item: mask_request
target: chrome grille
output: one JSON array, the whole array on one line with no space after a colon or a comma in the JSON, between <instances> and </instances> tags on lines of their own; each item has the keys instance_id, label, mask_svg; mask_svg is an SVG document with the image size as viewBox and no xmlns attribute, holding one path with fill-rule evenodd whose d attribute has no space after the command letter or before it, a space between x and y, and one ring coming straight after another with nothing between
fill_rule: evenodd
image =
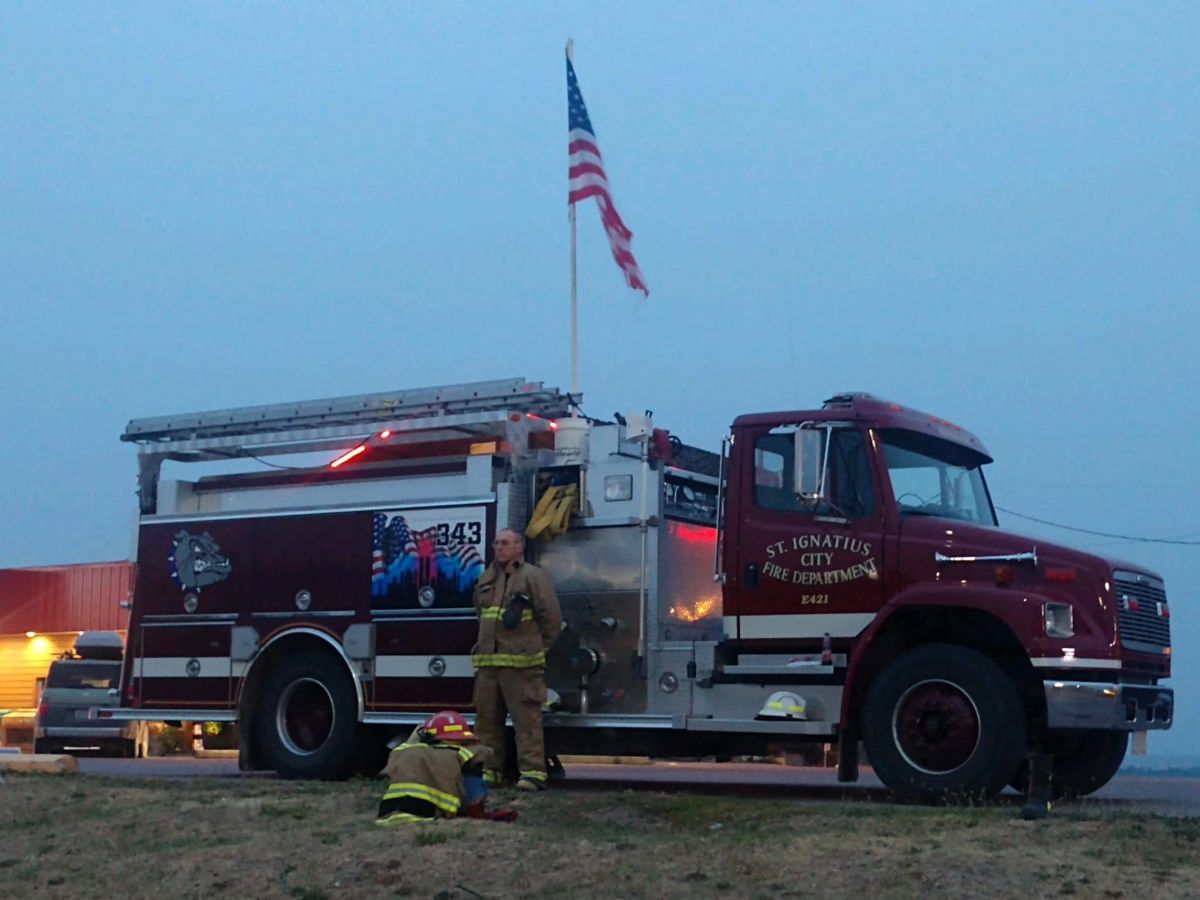
<instances>
[{"instance_id":1,"label":"chrome grille","mask_svg":"<svg viewBox=\"0 0 1200 900\"><path fill-rule=\"evenodd\" d=\"M1170 620L1160 612L1166 608L1166 594L1161 581L1131 573L1117 573L1114 579L1118 611L1118 621L1121 645L1131 650L1159 654L1163 648L1170 646Z\"/></svg>"}]
</instances>

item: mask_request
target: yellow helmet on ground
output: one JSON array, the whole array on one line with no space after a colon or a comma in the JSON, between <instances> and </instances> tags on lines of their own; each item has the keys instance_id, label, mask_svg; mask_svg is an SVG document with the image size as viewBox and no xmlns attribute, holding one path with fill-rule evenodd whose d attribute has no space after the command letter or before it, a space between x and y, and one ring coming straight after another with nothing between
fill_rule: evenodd
<instances>
[{"instance_id":1,"label":"yellow helmet on ground","mask_svg":"<svg viewBox=\"0 0 1200 900\"><path fill-rule=\"evenodd\" d=\"M770 694L756 718L806 720L806 704L804 699L795 693L786 691L778 691Z\"/></svg>"}]
</instances>

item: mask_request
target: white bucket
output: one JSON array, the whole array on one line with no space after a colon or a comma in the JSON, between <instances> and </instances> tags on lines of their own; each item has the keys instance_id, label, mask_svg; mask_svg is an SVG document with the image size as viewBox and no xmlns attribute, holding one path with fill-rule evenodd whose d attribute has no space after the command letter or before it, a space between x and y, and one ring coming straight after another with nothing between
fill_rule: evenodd
<instances>
[{"instance_id":1,"label":"white bucket","mask_svg":"<svg viewBox=\"0 0 1200 900\"><path fill-rule=\"evenodd\" d=\"M590 422L586 419L573 416L558 420L555 436L556 463L560 465L581 465L587 463L589 446Z\"/></svg>"}]
</instances>

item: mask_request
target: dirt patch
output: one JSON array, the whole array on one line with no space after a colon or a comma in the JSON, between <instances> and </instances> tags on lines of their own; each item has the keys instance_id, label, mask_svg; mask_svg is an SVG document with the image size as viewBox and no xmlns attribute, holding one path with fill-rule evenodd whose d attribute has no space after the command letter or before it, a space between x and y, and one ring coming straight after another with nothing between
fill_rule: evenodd
<instances>
[{"instance_id":1,"label":"dirt patch","mask_svg":"<svg viewBox=\"0 0 1200 900\"><path fill-rule=\"evenodd\" d=\"M521 817L511 825L460 819L382 829L372 824L382 785L366 781L330 784L221 780L156 782L9 774L0 789L0 895L52 897L107 896L213 898L234 896L320 898L556 898L580 896L647 898L866 896L874 898L981 897L1200 897L1200 821L1066 808L1042 823L1021 823L1012 807L920 808L867 803L813 804L789 800L623 791L551 791L533 796L500 791L491 805L518 808Z\"/></svg>"}]
</instances>

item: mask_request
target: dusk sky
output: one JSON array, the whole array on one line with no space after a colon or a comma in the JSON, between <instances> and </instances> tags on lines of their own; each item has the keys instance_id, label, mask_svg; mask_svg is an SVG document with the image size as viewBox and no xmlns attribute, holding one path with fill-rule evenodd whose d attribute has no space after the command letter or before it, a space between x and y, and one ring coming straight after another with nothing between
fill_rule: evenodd
<instances>
[{"instance_id":1,"label":"dusk sky","mask_svg":"<svg viewBox=\"0 0 1200 900\"><path fill-rule=\"evenodd\" d=\"M1192 753L1200 734L1200 672L1197 370L1200 207L1200 17L1194 4L568 4L6 3L0 8L0 461L5 472L0 567L128 559L134 530L135 451L118 439L129 418L517 376L566 388L570 382L564 42L575 38L575 68L650 295L629 290L612 260L594 203L579 208L581 378L588 415L652 408L658 425L713 450L736 413L815 406L835 391L864 390L942 416L978 433L997 460L987 471L995 503L1009 511L1083 529L1192 543L1147 543L1072 532L1000 514L1005 528L1151 566L1165 577L1173 614L1178 724L1150 738L1151 753Z\"/></svg>"}]
</instances>

